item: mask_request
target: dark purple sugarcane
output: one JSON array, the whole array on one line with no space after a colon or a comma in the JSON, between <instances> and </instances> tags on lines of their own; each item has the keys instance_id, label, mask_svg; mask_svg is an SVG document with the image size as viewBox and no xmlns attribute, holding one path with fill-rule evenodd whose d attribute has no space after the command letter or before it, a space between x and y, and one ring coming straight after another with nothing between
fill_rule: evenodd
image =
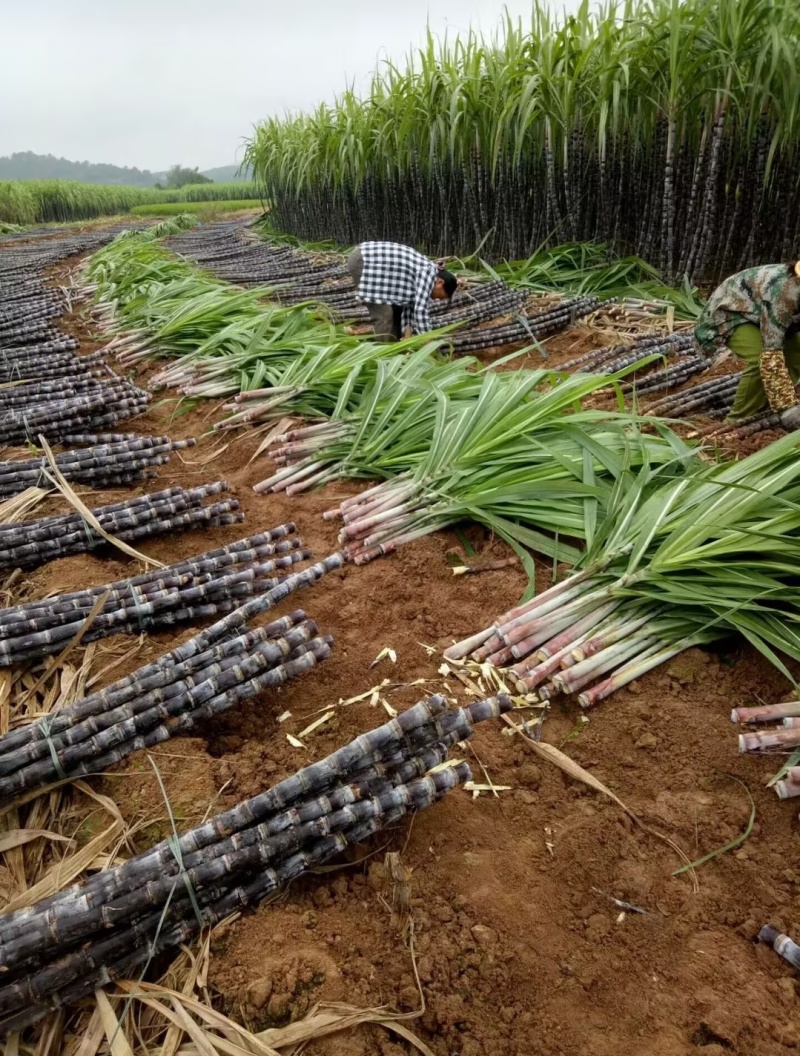
<instances>
[{"instance_id":1,"label":"dark purple sugarcane","mask_svg":"<svg viewBox=\"0 0 800 1056\"><path fill-rule=\"evenodd\" d=\"M203 927L222 919L233 911L254 904L309 868L326 860L345 849L348 844L362 842L379 829L397 821L410 809L423 809L470 776L468 765L463 765L385 792L373 808L345 808L320 829L328 831L331 825L338 827L336 833L319 838L306 849L292 854L273 867L238 876L232 882L199 892L200 918L195 913L187 893L181 894L170 904L169 927L159 931L159 923L165 916L163 909L112 936L73 953L37 975L0 990L0 1006L15 1010L0 1022L0 1032L4 1035L38 1019L48 1010L76 1000L112 979L135 973L136 968L158 952L176 947L186 942ZM183 920L175 920L180 912L185 915Z\"/></svg>"},{"instance_id":2,"label":"dark purple sugarcane","mask_svg":"<svg viewBox=\"0 0 800 1056\"><path fill-rule=\"evenodd\" d=\"M142 702L142 710L110 725L72 746L66 747L57 741L48 743L48 753L13 773L0 777L0 801L9 802L24 791L45 786L65 777L74 779L103 770L120 761L136 750L162 743L178 733L193 729L197 723L222 713L267 688L282 685L330 656L330 641L314 637L315 627L310 624L304 629L296 629L292 637L294 644L285 639L265 643L246 657L240 656L230 663L213 666L206 678L194 685L178 683L173 694L159 704L147 699Z\"/></svg>"},{"instance_id":3,"label":"dark purple sugarcane","mask_svg":"<svg viewBox=\"0 0 800 1056\"><path fill-rule=\"evenodd\" d=\"M125 894L172 867L176 853L183 857L199 851L305 801L349 781L350 776L394 756L400 747L408 757L442 741L441 722L445 707L445 699L437 696L420 703L380 727L365 734L320 762L311 764L267 791L202 824L179 839L177 846L166 841L114 868L94 875L81 884L49 897L38 904L0 918L0 962L4 945L24 934L34 919L44 914L51 921L62 915L71 915ZM468 737L473 724L502 713L512 707L511 699L502 696L477 702L449 714L447 736ZM414 745L408 740L414 734Z\"/></svg>"}]
</instances>

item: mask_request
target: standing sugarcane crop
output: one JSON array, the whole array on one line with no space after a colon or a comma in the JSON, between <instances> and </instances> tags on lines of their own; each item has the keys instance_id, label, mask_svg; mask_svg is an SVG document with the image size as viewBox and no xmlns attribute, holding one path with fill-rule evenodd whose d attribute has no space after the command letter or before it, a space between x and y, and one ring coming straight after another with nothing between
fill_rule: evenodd
<instances>
[{"instance_id":1,"label":"standing sugarcane crop","mask_svg":"<svg viewBox=\"0 0 800 1056\"><path fill-rule=\"evenodd\" d=\"M410 247L391 242L368 241L362 243L351 252L347 262L348 270L356 286L359 299L366 305L377 338L382 341L398 341L403 337L430 332L432 326L430 316L430 300L451 299L456 290L457 281L454 275Z\"/></svg>"},{"instance_id":2,"label":"standing sugarcane crop","mask_svg":"<svg viewBox=\"0 0 800 1056\"><path fill-rule=\"evenodd\" d=\"M781 426L789 432L800 428L800 408L795 387L800 378L800 261L787 265L768 265L739 272L723 282L711 296L698 322L695 333L699 344L710 354L725 346L748 364L737 389L729 417L730 422L751 417L767 407L779 414Z\"/></svg>"}]
</instances>

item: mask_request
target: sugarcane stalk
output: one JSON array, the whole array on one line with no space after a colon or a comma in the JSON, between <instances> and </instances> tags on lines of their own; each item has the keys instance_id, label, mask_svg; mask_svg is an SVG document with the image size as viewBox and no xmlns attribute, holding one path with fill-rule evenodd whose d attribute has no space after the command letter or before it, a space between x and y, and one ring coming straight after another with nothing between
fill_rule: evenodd
<instances>
[{"instance_id":1,"label":"sugarcane stalk","mask_svg":"<svg viewBox=\"0 0 800 1056\"><path fill-rule=\"evenodd\" d=\"M758 933L758 941L772 947L776 953L796 968L800 968L800 947L778 929L771 925L764 925Z\"/></svg>"},{"instance_id":2,"label":"sugarcane stalk","mask_svg":"<svg viewBox=\"0 0 800 1056\"><path fill-rule=\"evenodd\" d=\"M753 752L767 752L773 750L780 750L797 747L800 743L800 727L792 727L739 734L739 749L740 753Z\"/></svg>"},{"instance_id":3,"label":"sugarcane stalk","mask_svg":"<svg viewBox=\"0 0 800 1056\"><path fill-rule=\"evenodd\" d=\"M659 644L647 648L640 655L617 670L612 676L578 696L578 702L584 708L591 707L620 688L687 649L699 644L704 640L701 635L683 638L673 645L663 647Z\"/></svg>"},{"instance_id":4,"label":"sugarcane stalk","mask_svg":"<svg viewBox=\"0 0 800 1056\"><path fill-rule=\"evenodd\" d=\"M660 644L660 640L642 629L641 633L629 636L601 650L585 660L555 675L552 682L557 691L568 694L576 693L602 674L620 665L634 655L644 655L651 646Z\"/></svg>"},{"instance_id":5,"label":"sugarcane stalk","mask_svg":"<svg viewBox=\"0 0 800 1056\"><path fill-rule=\"evenodd\" d=\"M734 708L731 713L731 721L739 723L776 723L786 717L800 717L800 699L769 705L762 705L746 708Z\"/></svg>"}]
</instances>

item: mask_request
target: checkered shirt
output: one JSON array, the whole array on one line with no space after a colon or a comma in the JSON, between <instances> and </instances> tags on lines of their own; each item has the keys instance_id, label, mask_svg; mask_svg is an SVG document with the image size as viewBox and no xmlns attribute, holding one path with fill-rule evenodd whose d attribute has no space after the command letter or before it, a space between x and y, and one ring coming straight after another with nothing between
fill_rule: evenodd
<instances>
[{"instance_id":1,"label":"checkered shirt","mask_svg":"<svg viewBox=\"0 0 800 1056\"><path fill-rule=\"evenodd\" d=\"M388 304L402 306L402 332L409 326L418 334L431 331L430 300L437 273L437 267L423 255L409 247L392 242L368 241L360 245L363 262L363 271L357 292L360 299L366 303Z\"/></svg>"}]
</instances>

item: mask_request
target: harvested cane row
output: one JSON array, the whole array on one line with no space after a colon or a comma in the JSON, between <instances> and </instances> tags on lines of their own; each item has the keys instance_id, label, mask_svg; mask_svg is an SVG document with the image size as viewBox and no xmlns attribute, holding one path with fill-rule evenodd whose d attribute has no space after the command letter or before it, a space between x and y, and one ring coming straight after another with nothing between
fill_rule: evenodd
<instances>
[{"instance_id":1,"label":"harvested cane row","mask_svg":"<svg viewBox=\"0 0 800 1056\"><path fill-rule=\"evenodd\" d=\"M265 584L266 591L234 612L234 619L225 618L151 664L43 720L38 721L0 738L0 801L9 802L22 793L63 779L101 772L137 750L152 747L248 699L267 688L281 685L328 658L333 639L319 636L317 627L301 609L262 627L248 628L248 622L342 563L336 554L310 568ZM274 568L286 567L308 556L307 552L297 551L271 563Z\"/></svg>"},{"instance_id":2,"label":"harvested cane row","mask_svg":"<svg viewBox=\"0 0 800 1056\"><path fill-rule=\"evenodd\" d=\"M6 248L0 257L0 383L10 386L0 394L0 443L11 445L34 441L40 433L53 441L62 441L69 432L102 430L114 427L118 422L141 413L150 401L150 395L116 374L106 365L103 351L82 357L77 356L78 341L56 329L52 322L72 303L69 289L47 286L43 277L44 269L74 254L96 249L113 239L120 227L79 235L70 234L54 239Z\"/></svg>"},{"instance_id":3,"label":"harvested cane row","mask_svg":"<svg viewBox=\"0 0 800 1056\"><path fill-rule=\"evenodd\" d=\"M180 234L170 240L170 248L188 257L219 278L242 285L270 284L275 298L286 304L315 301L326 305L338 320L356 321L366 317L366 311L358 300L341 256L329 253L323 256L299 249L271 245L250 235L242 224L230 223L212 228L205 227ZM601 306L599 299L593 297L568 299L541 312L525 310L526 295L499 281L476 284L460 289L451 302L432 305L431 316L434 327L456 325L459 331L445 340L459 353L518 343L529 343L532 337L539 338L565 328ZM483 324L510 316L510 321L489 326Z\"/></svg>"},{"instance_id":4,"label":"harvested cane row","mask_svg":"<svg viewBox=\"0 0 800 1056\"><path fill-rule=\"evenodd\" d=\"M731 409L736 391L742 376L741 372L715 377L675 394L663 398L649 407L650 413L678 418L698 415L725 417Z\"/></svg>"},{"instance_id":5,"label":"harvested cane row","mask_svg":"<svg viewBox=\"0 0 800 1056\"><path fill-rule=\"evenodd\" d=\"M150 394L117 375L106 365L103 350L86 356L76 355L77 342L70 339L48 339L39 344L0 348L0 382L9 386L0 396L0 443L20 444L35 440L40 434L54 441L61 441L72 432L99 431L113 427L120 421L138 414L146 409L151 399Z\"/></svg>"},{"instance_id":6,"label":"harvested cane row","mask_svg":"<svg viewBox=\"0 0 800 1056\"><path fill-rule=\"evenodd\" d=\"M83 642L121 633L134 634L159 631L188 621L230 613L248 599L277 588L294 565L311 557L299 539L285 539L296 530L292 523L215 550L123 580L0 609L0 666L22 663L59 652L84 628ZM231 523L237 515L221 514L220 523ZM83 626L97 605L98 609L87 628ZM302 587L302 578L291 581Z\"/></svg>"},{"instance_id":7,"label":"harvested cane row","mask_svg":"<svg viewBox=\"0 0 800 1056\"><path fill-rule=\"evenodd\" d=\"M5 969L0 987L0 1033L4 1038L117 978L135 977L154 956L173 950L234 911L251 906L299 875L404 817L409 811L423 809L472 776L465 762L429 772L444 761L449 747L470 737L475 723L509 711L512 703L506 696L484 700L457 710L447 710L444 698L432 697L251 799L214 818L177 839L164 841L155 847L31 907L0 917L0 959Z\"/></svg>"},{"instance_id":8,"label":"harvested cane row","mask_svg":"<svg viewBox=\"0 0 800 1056\"><path fill-rule=\"evenodd\" d=\"M157 475L156 466L166 464L172 452L194 446L194 438L175 442L164 436L141 436L133 434L66 434L60 439L71 448L53 457L60 474L68 481L96 488L135 484ZM50 464L47 456L22 460L11 460L0 462L0 498L6 498L33 486L46 486ZM89 445L84 447L72 447L76 444Z\"/></svg>"},{"instance_id":9,"label":"harvested cane row","mask_svg":"<svg viewBox=\"0 0 800 1056\"><path fill-rule=\"evenodd\" d=\"M230 488L225 480L188 489L177 487L89 510L104 533L129 542L154 535L238 523L244 519L237 500L226 500L203 506L203 501L208 497L220 495ZM0 526L0 573L15 568L31 569L50 561L70 555L90 551L106 543L105 537L88 524L81 513L67 514Z\"/></svg>"}]
</instances>

